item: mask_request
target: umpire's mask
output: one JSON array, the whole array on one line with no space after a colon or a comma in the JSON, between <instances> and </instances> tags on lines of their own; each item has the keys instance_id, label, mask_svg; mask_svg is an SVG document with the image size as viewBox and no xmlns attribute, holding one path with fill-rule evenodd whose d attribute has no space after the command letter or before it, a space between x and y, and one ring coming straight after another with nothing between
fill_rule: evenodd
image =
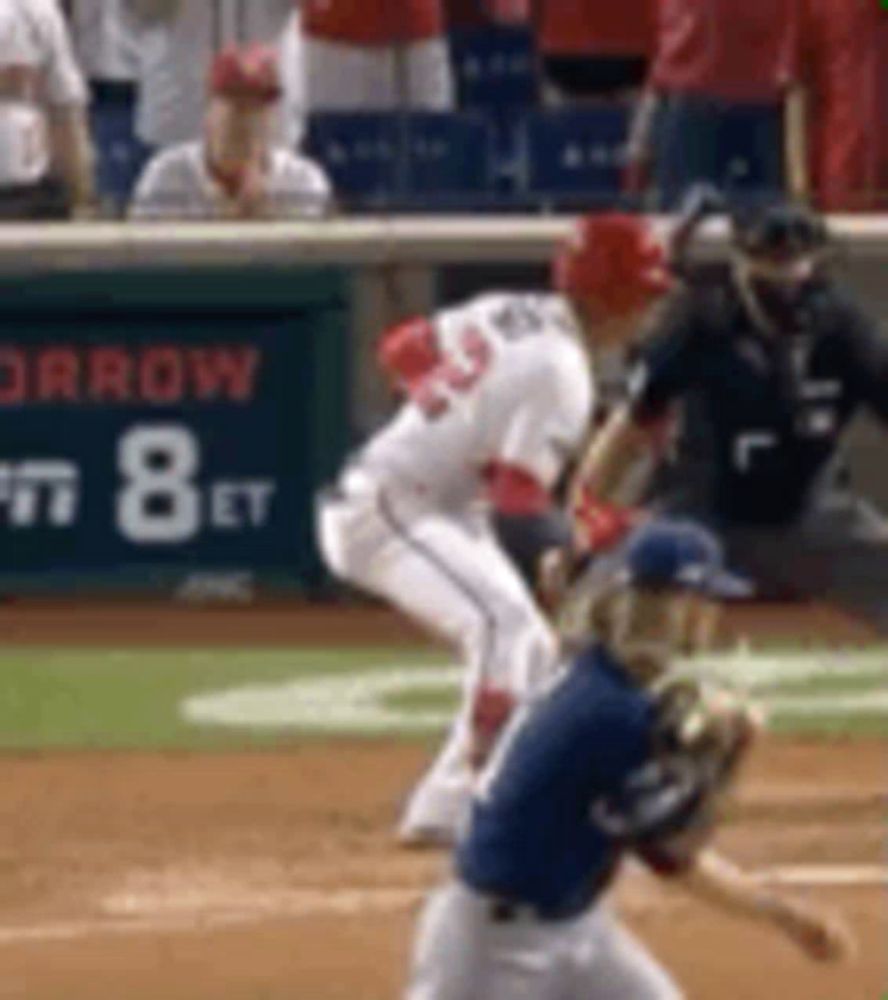
<instances>
[{"instance_id":1,"label":"umpire's mask","mask_svg":"<svg viewBox=\"0 0 888 1000\"><path fill-rule=\"evenodd\" d=\"M791 332L798 329L802 321L800 308L809 289L823 280L832 252L826 227L821 218L802 206L786 203L779 203L745 216L736 216L732 223L733 260L735 277L742 299L757 326L774 333Z\"/></svg>"}]
</instances>

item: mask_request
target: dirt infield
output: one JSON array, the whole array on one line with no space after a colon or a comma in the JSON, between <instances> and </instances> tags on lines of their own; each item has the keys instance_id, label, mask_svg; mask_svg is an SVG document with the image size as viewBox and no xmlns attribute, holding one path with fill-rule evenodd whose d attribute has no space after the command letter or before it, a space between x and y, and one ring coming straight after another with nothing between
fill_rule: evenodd
<instances>
[{"instance_id":1,"label":"dirt infield","mask_svg":"<svg viewBox=\"0 0 888 1000\"><path fill-rule=\"evenodd\" d=\"M99 753L10 755L0 758L0 866L0 997L33 1000L157 1000L388 1000L399 995L417 900L445 863L439 858L394 851L389 832L400 801L429 754L424 746L374 741L313 742L281 752L186 754ZM884 889L860 884L797 890L844 910L862 942L858 962L843 969L815 968L770 934L707 913L638 872L629 872L616 900L626 919L675 973L692 999L876 1000L886 988L884 950L888 927ZM837 877L854 877L883 862L884 802L888 765L884 745L874 741L769 741L755 751L736 813L720 839L741 861L797 874L801 864ZM321 616L285 609L248 610L78 609L7 605L0 609L0 627L8 642L131 643L146 641L260 644L336 641L417 642L417 636L386 615L324 611ZM802 628L782 614L763 620L734 620L735 632ZM844 642L863 637L853 628L820 616L817 627L841 628Z\"/></svg>"}]
</instances>

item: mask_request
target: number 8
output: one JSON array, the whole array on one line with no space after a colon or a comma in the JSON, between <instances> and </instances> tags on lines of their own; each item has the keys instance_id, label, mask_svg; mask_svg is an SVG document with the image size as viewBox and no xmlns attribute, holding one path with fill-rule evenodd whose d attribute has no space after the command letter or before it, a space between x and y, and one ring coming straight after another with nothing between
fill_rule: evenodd
<instances>
[{"instance_id":1,"label":"number 8","mask_svg":"<svg viewBox=\"0 0 888 1000\"><path fill-rule=\"evenodd\" d=\"M199 447L195 436L186 428L176 425L136 426L121 438L118 447L118 468L126 483L117 496L117 522L120 533L136 544L171 544L186 541L194 537L200 528L200 495L193 482L199 466ZM165 510L151 510L150 501L158 499L165 501ZM154 467L154 458L162 459L162 468Z\"/></svg>"}]
</instances>

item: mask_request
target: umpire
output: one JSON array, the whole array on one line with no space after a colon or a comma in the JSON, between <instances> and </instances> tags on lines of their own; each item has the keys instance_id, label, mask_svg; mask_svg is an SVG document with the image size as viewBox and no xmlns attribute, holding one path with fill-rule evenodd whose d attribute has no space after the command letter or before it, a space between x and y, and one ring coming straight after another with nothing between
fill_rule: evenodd
<instances>
[{"instance_id":1,"label":"umpire","mask_svg":"<svg viewBox=\"0 0 888 1000\"><path fill-rule=\"evenodd\" d=\"M869 503L837 488L837 450L849 421L862 406L888 426L888 343L855 303L835 284L830 274L831 246L825 223L807 208L776 202L734 221L729 264L685 267L681 284L666 302L641 350L627 405L614 413L588 450L575 483L574 499L606 520L620 514L612 503L642 454L659 459L644 500L657 510L694 517L722 534L732 563L748 572L763 597L812 597L831 601L888 634L888 523ZM673 435L672 419L680 406L682 421Z\"/></svg>"}]
</instances>

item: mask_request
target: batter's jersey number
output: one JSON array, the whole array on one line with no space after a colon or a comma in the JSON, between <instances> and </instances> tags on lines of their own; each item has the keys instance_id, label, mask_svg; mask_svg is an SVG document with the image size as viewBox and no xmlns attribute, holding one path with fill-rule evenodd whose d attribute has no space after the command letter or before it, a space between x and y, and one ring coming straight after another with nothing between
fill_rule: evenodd
<instances>
[{"instance_id":1,"label":"batter's jersey number","mask_svg":"<svg viewBox=\"0 0 888 1000\"><path fill-rule=\"evenodd\" d=\"M203 457L199 439L190 428L179 424L136 425L122 434L117 446L117 467L121 484L115 499L116 526L120 534L130 542L139 545L175 545L194 540L205 528L220 531L255 530L268 522L275 491L275 482L262 479L216 479L207 484L201 481Z\"/></svg>"}]
</instances>

